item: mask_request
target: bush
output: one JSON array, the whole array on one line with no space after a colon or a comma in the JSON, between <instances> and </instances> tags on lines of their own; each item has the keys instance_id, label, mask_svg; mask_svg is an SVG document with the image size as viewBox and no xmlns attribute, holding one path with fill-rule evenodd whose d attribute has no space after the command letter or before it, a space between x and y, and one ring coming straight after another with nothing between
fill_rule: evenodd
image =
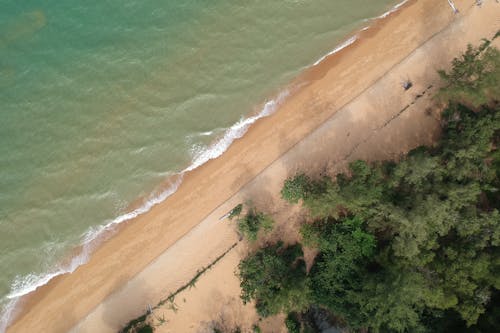
<instances>
[{"instance_id":1,"label":"bush","mask_svg":"<svg viewBox=\"0 0 500 333\"><path fill-rule=\"evenodd\" d=\"M491 42L485 39L480 46L476 48L469 44L466 52L461 57L453 59L452 68L449 72L439 71L439 74L445 83L445 85L440 91L438 96L447 101L452 100L467 104L475 108L487 103L492 99L497 99L500 94L500 52L495 48L490 46Z\"/></svg>"},{"instance_id":2,"label":"bush","mask_svg":"<svg viewBox=\"0 0 500 333\"><path fill-rule=\"evenodd\" d=\"M304 174L302 173L297 175L292 178L288 178L285 182L283 187L281 191L281 197L288 202L293 204L298 203L299 199L304 199L310 187L311 180Z\"/></svg>"},{"instance_id":3,"label":"bush","mask_svg":"<svg viewBox=\"0 0 500 333\"><path fill-rule=\"evenodd\" d=\"M288 333L300 333L301 324L296 313L292 312L291 314L290 312L285 320L285 325L288 331Z\"/></svg>"},{"instance_id":4,"label":"bush","mask_svg":"<svg viewBox=\"0 0 500 333\"><path fill-rule=\"evenodd\" d=\"M144 322L147 320L147 313L143 315L130 321L120 332L121 333L127 333L138 332L143 328L148 326L150 326Z\"/></svg>"},{"instance_id":5,"label":"bush","mask_svg":"<svg viewBox=\"0 0 500 333\"><path fill-rule=\"evenodd\" d=\"M254 254L241 261L239 265L239 270L240 284L242 291L241 298L245 304L255 299L257 312L260 316L265 317L276 314L282 311L302 311L309 302L309 290L306 279L305 264L301 258L303 254L301 246L297 245L285 247L280 243L273 246L269 246L260 250Z\"/></svg>"},{"instance_id":6,"label":"bush","mask_svg":"<svg viewBox=\"0 0 500 333\"><path fill-rule=\"evenodd\" d=\"M137 332L138 333L153 333L154 331L153 326L152 328L149 324L145 324L145 325L138 329Z\"/></svg>"},{"instance_id":7,"label":"bush","mask_svg":"<svg viewBox=\"0 0 500 333\"><path fill-rule=\"evenodd\" d=\"M243 205L241 204L239 204L233 208L230 212L228 217L229 219L233 219L235 217L240 215L242 211L243 207Z\"/></svg>"},{"instance_id":8,"label":"bush","mask_svg":"<svg viewBox=\"0 0 500 333\"><path fill-rule=\"evenodd\" d=\"M271 217L261 212L258 212L254 209L250 209L246 215L242 218L238 220L238 229L248 240L253 241L257 240L258 233L261 228L266 231L271 230L274 223Z\"/></svg>"}]
</instances>

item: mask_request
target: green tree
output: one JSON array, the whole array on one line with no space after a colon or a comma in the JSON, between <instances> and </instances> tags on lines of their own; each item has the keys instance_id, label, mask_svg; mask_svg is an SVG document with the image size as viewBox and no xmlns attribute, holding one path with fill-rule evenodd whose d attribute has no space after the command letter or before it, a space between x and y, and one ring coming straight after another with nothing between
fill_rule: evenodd
<instances>
[{"instance_id":1,"label":"green tree","mask_svg":"<svg viewBox=\"0 0 500 333\"><path fill-rule=\"evenodd\" d=\"M233 208L229 213L228 218L231 219L240 215L243 209L243 204L239 204Z\"/></svg>"},{"instance_id":2,"label":"green tree","mask_svg":"<svg viewBox=\"0 0 500 333\"><path fill-rule=\"evenodd\" d=\"M381 167L374 168L363 161L355 161L349 165L349 175L339 174L335 183L326 178L321 181L314 184L314 188L321 188L321 190L314 191L313 194L305 198L305 204L310 210L313 216L322 217L332 216L336 219L347 212L356 212L356 215L364 219L371 215L373 212L372 208L379 202L384 193L385 188L384 175Z\"/></svg>"},{"instance_id":3,"label":"green tree","mask_svg":"<svg viewBox=\"0 0 500 333\"><path fill-rule=\"evenodd\" d=\"M307 284L305 268L305 264L302 258L303 255L301 246L297 244L289 247L284 247L282 243L264 248L240 262L239 267L240 284L242 291L241 297L244 303L255 300L257 312L262 316L266 317L280 312L301 311L309 304L309 290Z\"/></svg>"},{"instance_id":4,"label":"green tree","mask_svg":"<svg viewBox=\"0 0 500 333\"><path fill-rule=\"evenodd\" d=\"M304 244L319 251L307 275L299 247L268 246L239 263L243 301L255 300L259 313L266 316L280 312L301 311L309 307L327 309L346 322L351 329L374 332L439 332L456 331L489 332L498 320L498 303L500 287L500 115L498 66L499 52L486 41L479 48L470 47L462 57L455 59L451 72L440 72L446 85L439 94L449 102L443 114L443 134L434 147L418 147L396 162L372 163L357 161L351 163L347 173L315 181L302 174L286 181L282 193L283 198L293 203L301 200L316 222L304 225L301 231Z\"/></svg>"},{"instance_id":5,"label":"green tree","mask_svg":"<svg viewBox=\"0 0 500 333\"><path fill-rule=\"evenodd\" d=\"M266 231L271 230L274 223L273 219L269 216L261 212L256 211L254 208L250 208L246 215L238 220L238 229L248 240L253 241L257 240L258 232L262 229Z\"/></svg>"},{"instance_id":6,"label":"green tree","mask_svg":"<svg viewBox=\"0 0 500 333\"><path fill-rule=\"evenodd\" d=\"M139 328L136 332L139 333L152 333L154 332L154 328L148 324L145 324L145 325Z\"/></svg>"},{"instance_id":7,"label":"green tree","mask_svg":"<svg viewBox=\"0 0 500 333\"><path fill-rule=\"evenodd\" d=\"M350 174L337 176L337 182L326 182L327 190L305 200L314 215L324 216L323 223L303 227L304 243L318 248L320 252L310 274L312 292L317 303L327 306L332 312L345 318L352 328L368 327L371 331L420 331L425 329L424 312L428 318L443 311L452 311L460 316L466 325L473 325L485 310L492 293L499 288L499 239L500 217L495 207L498 203L487 199L497 197L498 179L497 146L500 129L498 106L480 108L477 112L452 102L445 114L446 127L439 145L433 148L418 148L396 164L368 164L361 162L351 164ZM361 231L377 237L377 252L368 260L359 260L350 253L364 254L362 246L351 252L338 244L362 245L370 242L356 243L347 237L337 218L351 214L361 216L368 222Z\"/></svg>"},{"instance_id":8,"label":"green tree","mask_svg":"<svg viewBox=\"0 0 500 333\"><path fill-rule=\"evenodd\" d=\"M301 331L301 323L296 312L292 312L287 315L287 316L285 320L285 325L288 331L288 333L300 333Z\"/></svg>"},{"instance_id":9,"label":"green tree","mask_svg":"<svg viewBox=\"0 0 500 333\"><path fill-rule=\"evenodd\" d=\"M361 291L363 278L367 273L366 266L373 258L376 247L376 241L374 236L364 230L364 222L360 219L356 217L338 221L327 219L311 225L304 225L302 232L305 244L316 247L320 252L311 270L310 277L310 284L315 302L327 307L335 313L351 320L361 321L365 319L359 317L359 306L353 303L353 296Z\"/></svg>"},{"instance_id":10,"label":"green tree","mask_svg":"<svg viewBox=\"0 0 500 333\"><path fill-rule=\"evenodd\" d=\"M302 173L286 180L283 187L281 191L281 197L290 203L298 203L302 199L306 197L311 188L311 181L309 177Z\"/></svg>"},{"instance_id":11,"label":"green tree","mask_svg":"<svg viewBox=\"0 0 500 333\"><path fill-rule=\"evenodd\" d=\"M496 99L500 94L500 52L495 48L490 46L491 42L485 39L482 44L476 48L470 45L462 56L453 60L452 64L452 68L450 72L446 72L442 70L437 71L446 85L440 91L438 96L447 101L452 100L470 105L476 108L481 105L486 104L492 99Z\"/></svg>"}]
</instances>

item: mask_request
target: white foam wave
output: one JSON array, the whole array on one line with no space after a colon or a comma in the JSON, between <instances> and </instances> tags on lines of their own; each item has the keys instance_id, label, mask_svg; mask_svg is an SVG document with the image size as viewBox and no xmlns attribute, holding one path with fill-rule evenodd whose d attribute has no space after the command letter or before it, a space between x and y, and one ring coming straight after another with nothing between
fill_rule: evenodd
<instances>
[{"instance_id":1,"label":"white foam wave","mask_svg":"<svg viewBox=\"0 0 500 333\"><path fill-rule=\"evenodd\" d=\"M17 300L22 296L29 294L47 283L54 278L60 275L73 272L80 266L87 262L92 251L99 243L99 240L113 230L116 225L135 218L149 211L154 206L164 201L177 190L182 181L184 173L195 169L208 161L221 155L231 144L234 140L243 136L247 130L249 126L259 119L271 115L289 94L288 89L279 94L277 98L269 101L265 103L263 108L257 115L247 118L241 120L226 131L223 137L210 146L209 148L200 152L194 157L191 165L173 177L175 179L166 190L153 196L138 208L119 216L105 224L90 229L83 235L81 244L82 248L79 254L73 257L69 264L57 267L53 270L44 274L31 274L16 278L11 287L11 291L6 297L9 301L9 306L5 306L0 317L0 328L6 327L13 316L13 309ZM209 135L213 133L205 132L204 135Z\"/></svg>"},{"instance_id":2,"label":"white foam wave","mask_svg":"<svg viewBox=\"0 0 500 333\"><path fill-rule=\"evenodd\" d=\"M380 18L385 18L396 11L402 6L408 2L410 0L403 0L403 1L397 4L388 11L381 15L376 18L382 19Z\"/></svg>"},{"instance_id":3,"label":"white foam wave","mask_svg":"<svg viewBox=\"0 0 500 333\"><path fill-rule=\"evenodd\" d=\"M155 205L163 201L176 191L182 180L182 175L179 175L175 181L165 191L153 196L137 209L119 216L105 224L97 227L92 228L85 233L82 238L82 249L80 253L72 258L69 264L59 267L48 273L42 274L31 274L21 277L17 277L12 285L11 291L6 297L9 299L14 299L27 294L46 284L56 276L73 272L81 265L87 262L90 254L96 245L96 241L107 232L112 231L114 226L134 218L149 211Z\"/></svg>"},{"instance_id":4,"label":"white foam wave","mask_svg":"<svg viewBox=\"0 0 500 333\"><path fill-rule=\"evenodd\" d=\"M320 58L315 62L314 62L312 66L315 66L322 62L325 59L331 55L336 53L352 44L357 40L357 36L353 36L347 40L343 43L338 46L331 51L326 54Z\"/></svg>"},{"instance_id":5,"label":"white foam wave","mask_svg":"<svg viewBox=\"0 0 500 333\"><path fill-rule=\"evenodd\" d=\"M218 157L224 153L232 143L235 140L242 137L246 132L251 124L252 124L259 119L271 115L289 94L289 90L284 90L279 94L277 98L266 102L263 108L257 115L247 118L243 118L227 130L224 135L207 149L203 150L195 155L193 163L182 172L192 171L210 160Z\"/></svg>"},{"instance_id":6,"label":"white foam wave","mask_svg":"<svg viewBox=\"0 0 500 333\"><path fill-rule=\"evenodd\" d=\"M214 130L210 131L208 131L199 133L199 136L209 136L211 135L216 131Z\"/></svg>"},{"instance_id":7,"label":"white foam wave","mask_svg":"<svg viewBox=\"0 0 500 333\"><path fill-rule=\"evenodd\" d=\"M70 273L74 271L77 267L86 262L86 256L79 255L74 257L69 265L63 268L57 269L52 272L44 274L29 274L25 276L21 277L17 277L12 285L12 290L6 297L9 299L15 299L19 297L27 294L33 291L39 287L46 284L53 278L59 275L66 273Z\"/></svg>"},{"instance_id":8,"label":"white foam wave","mask_svg":"<svg viewBox=\"0 0 500 333\"><path fill-rule=\"evenodd\" d=\"M17 305L19 299L12 299L5 303L7 304L2 304L3 308L2 316L0 318L0 333L4 333L10 321L14 317L16 313Z\"/></svg>"},{"instance_id":9,"label":"white foam wave","mask_svg":"<svg viewBox=\"0 0 500 333\"><path fill-rule=\"evenodd\" d=\"M338 46L336 47L331 51L324 55L315 62L313 64L311 67L316 66L322 62L324 60L331 55L336 53L356 42L358 38L357 35L354 35ZM395 12L402 6L410 0L403 0L403 1L399 3L394 6L388 11L381 15L375 18L376 19L381 19L385 18L391 14ZM369 29L370 27L371 26L367 26L363 28L362 27L361 31L365 31ZM362 21L369 21L373 20L373 18L371 19L366 19Z\"/></svg>"}]
</instances>

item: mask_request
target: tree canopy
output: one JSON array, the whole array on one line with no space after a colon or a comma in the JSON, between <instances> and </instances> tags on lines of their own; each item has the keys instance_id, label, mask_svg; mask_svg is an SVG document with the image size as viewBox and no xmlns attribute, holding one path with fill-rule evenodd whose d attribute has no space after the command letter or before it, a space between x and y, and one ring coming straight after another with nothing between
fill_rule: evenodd
<instances>
[{"instance_id":1,"label":"tree canopy","mask_svg":"<svg viewBox=\"0 0 500 333\"><path fill-rule=\"evenodd\" d=\"M445 85L439 95L449 103L442 115L442 136L435 146L416 148L398 161L371 163L356 161L350 164L349 171L332 179L324 177L319 180L300 174L286 181L281 194L290 204L302 201L315 221L302 227L303 245L317 249L318 253L309 272L304 268L300 244L285 249L281 244L262 249L240 262L240 273L243 301L255 300L259 315L266 316L280 312L301 311L311 306L320 307L343 319L351 329L375 332L447 332L452 328L457 331L487 332L500 321L498 303L500 292L500 140L499 68L500 53L486 41L477 48L470 46L463 56L454 60L450 72L439 71Z\"/></svg>"},{"instance_id":2,"label":"tree canopy","mask_svg":"<svg viewBox=\"0 0 500 333\"><path fill-rule=\"evenodd\" d=\"M452 100L470 105L473 107L478 107L500 96L500 77L498 74L498 68L500 64L500 52L497 48L490 47L491 41L483 39L483 43L478 47L468 46L466 52L459 57L454 59L452 63L452 70L448 72L441 70L438 72L445 84L439 95L446 101Z\"/></svg>"},{"instance_id":3,"label":"tree canopy","mask_svg":"<svg viewBox=\"0 0 500 333\"><path fill-rule=\"evenodd\" d=\"M273 219L270 216L258 211L254 208L250 208L246 214L237 221L238 225L238 229L241 234L245 236L248 240L253 241L257 240L258 234L260 230L268 231L271 230L274 223ZM241 213L241 206L237 206Z\"/></svg>"},{"instance_id":4,"label":"tree canopy","mask_svg":"<svg viewBox=\"0 0 500 333\"><path fill-rule=\"evenodd\" d=\"M304 310L309 303L309 291L306 283L305 268L305 263L301 257L303 255L301 246L297 244L293 246L285 247L280 243L273 246L269 246L260 250L251 256L241 261L239 265L239 271L242 292L241 297L244 303L255 300L257 312L264 317L282 312L299 311Z\"/></svg>"}]
</instances>

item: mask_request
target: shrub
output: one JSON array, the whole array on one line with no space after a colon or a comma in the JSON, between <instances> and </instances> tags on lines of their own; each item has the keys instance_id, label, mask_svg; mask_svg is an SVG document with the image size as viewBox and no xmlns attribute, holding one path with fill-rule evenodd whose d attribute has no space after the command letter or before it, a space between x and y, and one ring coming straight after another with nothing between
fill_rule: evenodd
<instances>
[{"instance_id":1,"label":"shrub","mask_svg":"<svg viewBox=\"0 0 500 333\"><path fill-rule=\"evenodd\" d=\"M285 182L283 187L281 191L281 197L288 202L293 204L298 203L299 199L304 199L309 189L311 181L310 181L309 177L302 173L297 175L292 178L288 178Z\"/></svg>"},{"instance_id":2,"label":"shrub","mask_svg":"<svg viewBox=\"0 0 500 333\"><path fill-rule=\"evenodd\" d=\"M243 205L241 204L239 204L233 208L230 212L228 218L231 219L235 217L240 215L242 211L243 207Z\"/></svg>"},{"instance_id":3,"label":"shrub","mask_svg":"<svg viewBox=\"0 0 500 333\"><path fill-rule=\"evenodd\" d=\"M280 242L276 245L267 247L241 261L239 265L239 270L240 284L242 291L241 298L245 304L255 299L257 312L260 316L265 317L279 313L281 311L302 311L309 302L309 289L307 285L305 269L305 263L301 258L303 255L302 249L300 245L289 246L285 248Z\"/></svg>"},{"instance_id":4,"label":"shrub","mask_svg":"<svg viewBox=\"0 0 500 333\"><path fill-rule=\"evenodd\" d=\"M476 47L469 45L465 53L461 57L453 59L452 68L448 73L442 70L438 72L445 84L438 94L441 98L447 101L451 99L459 102L468 104L476 108L492 99L498 98L500 91L500 67L500 52L495 48L490 46L491 42L485 39L480 46Z\"/></svg>"},{"instance_id":5,"label":"shrub","mask_svg":"<svg viewBox=\"0 0 500 333\"><path fill-rule=\"evenodd\" d=\"M261 228L267 231L267 230L271 230L274 222L271 217L261 212L258 212L254 209L250 209L246 215L238 221L238 229L247 239L254 242L257 238L258 233Z\"/></svg>"},{"instance_id":6,"label":"shrub","mask_svg":"<svg viewBox=\"0 0 500 333\"><path fill-rule=\"evenodd\" d=\"M285 320L285 325L289 333L300 333L301 324L296 313L292 312L290 313L289 313Z\"/></svg>"},{"instance_id":7,"label":"shrub","mask_svg":"<svg viewBox=\"0 0 500 333\"><path fill-rule=\"evenodd\" d=\"M153 327L152 327L148 324L143 325L145 326L140 327L137 331L137 333L153 333L154 331Z\"/></svg>"}]
</instances>

